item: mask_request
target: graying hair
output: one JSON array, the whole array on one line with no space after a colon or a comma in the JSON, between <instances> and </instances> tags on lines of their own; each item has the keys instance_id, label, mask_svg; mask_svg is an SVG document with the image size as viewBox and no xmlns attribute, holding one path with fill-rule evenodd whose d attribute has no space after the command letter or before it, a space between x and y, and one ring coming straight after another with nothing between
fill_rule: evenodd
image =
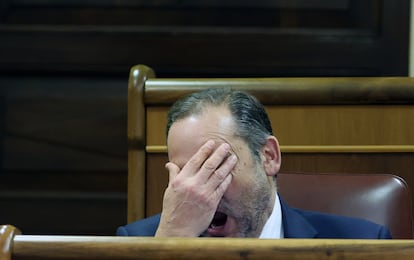
<instances>
[{"instance_id":1,"label":"graying hair","mask_svg":"<svg viewBox=\"0 0 414 260\"><path fill-rule=\"evenodd\" d=\"M266 138L273 134L271 124L263 105L252 95L243 91L234 90L230 88L210 88L205 90L191 94L175 102L168 113L166 133L167 137L172 124L178 120L183 119L192 115L200 115L206 107L212 106L217 107L223 105L228 107L232 115L236 126L235 131L235 135L239 137L247 143L253 155L257 161L260 161L260 150L266 142Z\"/></svg>"}]
</instances>

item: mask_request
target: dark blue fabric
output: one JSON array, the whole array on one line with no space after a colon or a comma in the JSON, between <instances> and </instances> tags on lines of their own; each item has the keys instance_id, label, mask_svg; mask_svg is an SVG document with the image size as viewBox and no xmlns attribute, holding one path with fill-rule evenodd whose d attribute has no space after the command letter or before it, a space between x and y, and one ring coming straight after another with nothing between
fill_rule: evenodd
<instances>
[{"instance_id":1,"label":"dark blue fabric","mask_svg":"<svg viewBox=\"0 0 414 260\"><path fill-rule=\"evenodd\" d=\"M290 207L280 198L281 205L282 217L285 238L332 238L355 239L391 239L390 231L385 227L366 220L355 218L333 215L310 211L306 211ZM160 220L160 214L125 225L118 228L116 234L119 236L154 236Z\"/></svg>"},{"instance_id":2,"label":"dark blue fabric","mask_svg":"<svg viewBox=\"0 0 414 260\"><path fill-rule=\"evenodd\" d=\"M160 214L158 214L151 217L145 219L139 220L124 226L118 227L116 234L116 235L121 236L154 236L158 227L160 219Z\"/></svg>"},{"instance_id":3,"label":"dark blue fabric","mask_svg":"<svg viewBox=\"0 0 414 260\"><path fill-rule=\"evenodd\" d=\"M391 239L391 234L387 228L367 220L321 213L320 212L306 211L290 207L281 199L282 219L284 230L284 234L285 238L332 238L355 239Z\"/></svg>"}]
</instances>

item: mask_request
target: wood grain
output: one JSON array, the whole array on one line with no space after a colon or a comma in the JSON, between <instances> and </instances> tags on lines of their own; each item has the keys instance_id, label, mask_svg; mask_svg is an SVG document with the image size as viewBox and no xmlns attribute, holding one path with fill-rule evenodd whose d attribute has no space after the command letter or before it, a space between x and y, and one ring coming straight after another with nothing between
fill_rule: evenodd
<instances>
[{"instance_id":1,"label":"wood grain","mask_svg":"<svg viewBox=\"0 0 414 260\"><path fill-rule=\"evenodd\" d=\"M31 236L17 235L14 240L12 259L20 260L27 259L79 259L83 260L92 259L261 259L343 259L362 259L366 260L373 259L377 260L386 259L411 259L414 255L414 241L410 240L352 240L300 239L264 240L244 238L245 239L229 238L177 238L171 239L127 237L101 237L57 236Z\"/></svg>"}]
</instances>

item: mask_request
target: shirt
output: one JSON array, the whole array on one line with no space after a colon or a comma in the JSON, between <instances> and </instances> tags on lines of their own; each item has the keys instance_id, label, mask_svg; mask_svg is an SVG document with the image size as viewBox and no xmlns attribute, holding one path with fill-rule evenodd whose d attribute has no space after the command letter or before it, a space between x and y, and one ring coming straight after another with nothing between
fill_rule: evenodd
<instances>
[{"instance_id":1,"label":"shirt","mask_svg":"<svg viewBox=\"0 0 414 260\"><path fill-rule=\"evenodd\" d=\"M270 216L266 222L260 235L259 238L264 239L279 239L284 237L282 221L282 215L280 201L277 192L276 193L276 197L274 205L272 212Z\"/></svg>"}]
</instances>

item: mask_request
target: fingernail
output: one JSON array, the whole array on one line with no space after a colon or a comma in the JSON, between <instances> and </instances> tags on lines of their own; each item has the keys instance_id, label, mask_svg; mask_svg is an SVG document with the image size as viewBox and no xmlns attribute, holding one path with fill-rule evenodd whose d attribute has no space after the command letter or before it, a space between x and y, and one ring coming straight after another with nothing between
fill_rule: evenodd
<instances>
[{"instance_id":1,"label":"fingernail","mask_svg":"<svg viewBox=\"0 0 414 260\"><path fill-rule=\"evenodd\" d=\"M230 145L227 143L223 143L223 148L228 152L230 149Z\"/></svg>"}]
</instances>

